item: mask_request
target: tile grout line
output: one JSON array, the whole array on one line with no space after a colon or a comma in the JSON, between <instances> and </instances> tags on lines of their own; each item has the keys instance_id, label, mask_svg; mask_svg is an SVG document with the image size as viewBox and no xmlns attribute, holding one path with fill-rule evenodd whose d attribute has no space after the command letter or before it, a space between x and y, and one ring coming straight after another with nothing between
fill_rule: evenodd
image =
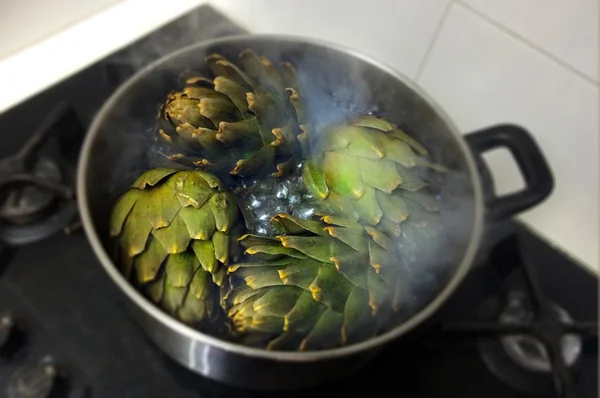
<instances>
[{"instance_id":1,"label":"tile grout line","mask_svg":"<svg viewBox=\"0 0 600 398\"><path fill-rule=\"evenodd\" d=\"M417 83L426 65L435 44L441 32L449 14L454 0L449 0L446 5L442 15L434 31L425 53L418 67L413 79Z\"/></svg>"},{"instance_id":2,"label":"tile grout line","mask_svg":"<svg viewBox=\"0 0 600 398\"><path fill-rule=\"evenodd\" d=\"M459 6L490 24L500 30L504 33L517 40L541 55L582 79L591 84L597 87L600 86L600 82L580 71L538 45L530 41L525 37L503 25L489 16L461 0L453 0Z\"/></svg>"}]
</instances>

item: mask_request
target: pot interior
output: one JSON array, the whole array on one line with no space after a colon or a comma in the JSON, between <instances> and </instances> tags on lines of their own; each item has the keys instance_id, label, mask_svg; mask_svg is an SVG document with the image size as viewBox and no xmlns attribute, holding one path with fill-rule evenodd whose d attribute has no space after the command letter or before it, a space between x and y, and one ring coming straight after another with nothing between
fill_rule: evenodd
<instances>
[{"instance_id":1,"label":"pot interior","mask_svg":"<svg viewBox=\"0 0 600 398\"><path fill-rule=\"evenodd\" d=\"M481 203L473 181L478 181L467 148L450 120L420 90L390 70L352 52L322 44L288 38L249 36L222 40L190 47L162 59L139 73L122 87L105 105L97 117L89 133L81 163L85 195L91 216L92 228L102 242L107 253L108 222L111 209L116 198L141 174L149 168L166 164L160 148L155 142L155 125L158 108L169 92L180 86L179 75L185 69L198 70L211 76L204 63L205 56L217 52L235 62L239 53L248 47L260 56L266 56L274 63L289 61L296 66L314 129L362 113L372 113L386 118L407 130L429 150L432 161L443 164L451 170L446 176L442 189L444 198L442 213L448 238L443 247L431 247L431 257L411 270L410 281L405 313L399 324L425 309L437 296L449 294L448 286L461 268L467 268L476 247L478 225L481 221L477 208Z\"/></svg>"}]
</instances>

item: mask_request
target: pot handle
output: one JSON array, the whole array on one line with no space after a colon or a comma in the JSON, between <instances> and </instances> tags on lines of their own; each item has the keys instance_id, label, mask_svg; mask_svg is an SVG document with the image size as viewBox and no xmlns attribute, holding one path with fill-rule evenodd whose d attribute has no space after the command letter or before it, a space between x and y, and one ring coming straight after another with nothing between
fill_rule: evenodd
<instances>
[{"instance_id":1,"label":"pot handle","mask_svg":"<svg viewBox=\"0 0 600 398\"><path fill-rule=\"evenodd\" d=\"M497 125L470 133L464 136L473 154L481 175L486 201L487 217L489 221L505 219L534 206L546 199L552 191L554 184L553 176L549 166L539 147L529 132L518 126L508 125ZM491 175L482 155L484 152L496 148L505 148L509 150L514 158L525 181L525 188L517 192L502 196L496 196Z\"/></svg>"}]
</instances>

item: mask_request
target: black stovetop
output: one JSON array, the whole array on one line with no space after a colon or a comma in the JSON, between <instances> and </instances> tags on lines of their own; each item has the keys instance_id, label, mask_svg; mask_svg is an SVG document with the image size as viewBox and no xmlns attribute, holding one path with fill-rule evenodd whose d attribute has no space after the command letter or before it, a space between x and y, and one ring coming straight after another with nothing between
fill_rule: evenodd
<instances>
[{"instance_id":1,"label":"black stovetop","mask_svg":"<svg viewBox=\"0 0 600 398\"><path fill-rule=\"evenodd\" d=\"M41 241L0 252L0 343L3 315L9 314L15 325L9 343L0 349L0 397L20 398L9 391L24 369L34 369L38 363L47 371L58 372L52 397L132 397L246 397L303 396L321 393L355 396L365 394L425 397L527 397L523 390L536 390L542 396L557 396L550 373L521 371L509 358L498 354L499 336L465 333L463 321L495 321L509 296L529 291L520 262L528 264L546 295L564 309L577 321L597 321L597 278L539 238L520 223L510 221L490 228L476 265L451 299L424 325L386 346L367 368L347 379L309 391L278 393L255 392L227 387L193 374L175 363L152 344L129 316L129 303L104 272L81 231L69 234L59 233ZM113 90L135 71L160 55L196 41L242 32L239 28L205 5L112 56L95 64L0 116L0 158L16 152L57 102L64 101L71 105L84 128ZM578 397L595 397L597 384L597 345L594 338L587 338L577 363L571 369L573 388ZM506 379L520 388L510 387Z\"/></svg>"},{"instance_id":2,"label":"black stovetop","mask_svg":"<svg viewBox=\"0 0 600 398\"><path fill-rule=\"evenodd\" d=\"M10 310L23 332L25 340L10 361L0 361L0 385L5 385L16 368L29 361L36 362L46 357L52 357L70 385L66 397L245 397L278 396L278 393L257 393L226 387L188 372L161 353L145 336L129 316L128 303L97 262L84 236L57 235L17 251L0 279L0 303L2 310ZM452 298L428 324L388 345L368 368L345 381L321 387L317 390L350 394L358 391L383 393L391 388L405 396L515 397L523 396L491 373L481 358L477 337L444 333L437 328L445 322L489 318L498 312L490 302L498 303L507 284L511 290L524 290L518 266L508 270L499 270L490 264L482 264L474 269ZM536 264L542 288L577 320L595 320L597 312L597 280L519 225L511 223L505 226L502 236L511 236L513 229L522 243L525 260ZM578 397L595 397L597 381L597 346L592 345L583 354L575 381ZM554 396L550 384L545 396ZM543 382L552 383L547 374ZM302 396L305 392L286 396Z\"/></svg>"}]
</instances>

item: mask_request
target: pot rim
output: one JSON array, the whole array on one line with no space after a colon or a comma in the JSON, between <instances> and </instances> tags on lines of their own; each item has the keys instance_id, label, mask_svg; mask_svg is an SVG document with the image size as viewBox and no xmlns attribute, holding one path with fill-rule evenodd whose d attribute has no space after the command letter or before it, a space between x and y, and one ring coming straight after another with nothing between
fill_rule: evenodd
<instances>
[{"instance_id":1,"label":"pot rim","mask_svg":"<svg viewBox=\"0 0 600 398\"><path fill-rule=\"evenodd\" d=\"M484 206L481 180L469 147L451 118L432 98L407 77L388 65L349 47L317 39L289 35L271 34L246 34L224 37L192 44L164 56L138 71L118 88L103 105L92 121L82 145L77 172L77 199L81 220L88 239L97 257L108 274L121 290L143 311L172 330L190 339L194 342L216 347L225 351L247 356L289 362L309 362L345 356L368 350L393 340L417 326L434 313L448 298L464 278L473 262L483 234ZM416 93L435 110L453 133L466 161L474 193L474 213L471 238L460 264L450 280L441 292L422 309L402 324L384 333L370 339L347 346L325 350L301 352L271 351L265 349L250 347L227 341L205 334L175 319L154 305L128 282L122 275L107 253L94 227L88 203L86 179L92 147L99 129L117 101L128 91L129 87L152 72L156 67L187 52L194 51L200 48L230 42L257 41L294 42L325 47L348 54L390 74L401 81Z\"/></svg>"}]
</instances>

